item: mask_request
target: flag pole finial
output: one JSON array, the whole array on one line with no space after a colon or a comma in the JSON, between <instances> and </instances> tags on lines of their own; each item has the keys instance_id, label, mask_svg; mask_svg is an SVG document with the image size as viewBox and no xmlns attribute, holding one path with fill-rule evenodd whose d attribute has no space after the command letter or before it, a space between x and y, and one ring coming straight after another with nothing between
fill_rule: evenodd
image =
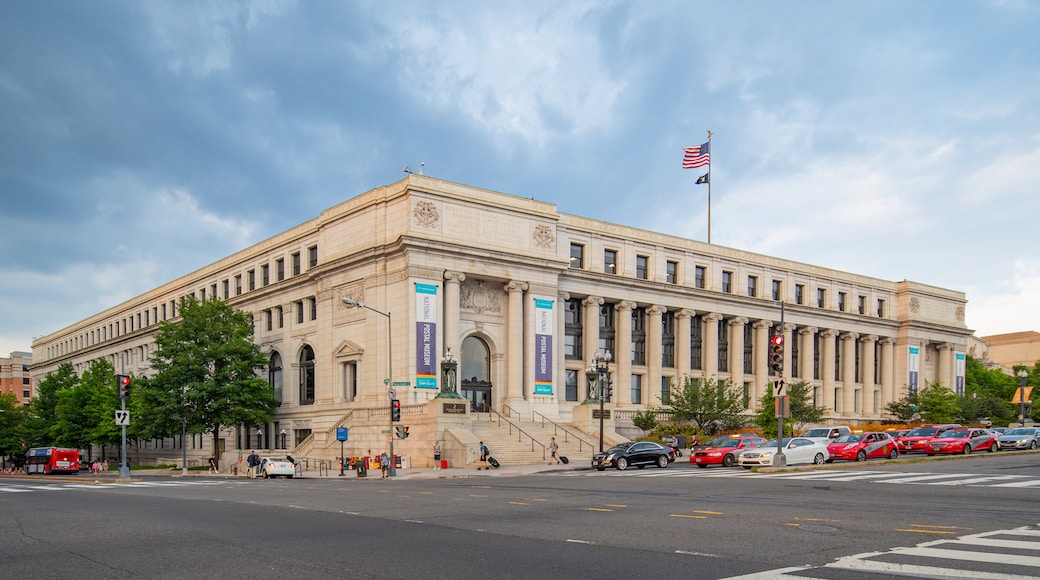
<instances>
[{"instance_id":1,"label":"flag pole finial","mask_svg":"<svg viewBox=\"0 0 1040 580\"><path fill-rule=\"evenodd\" d=\"M707 130L707 138L710 140L712 138L713 134L714 133L710 130Z\"/></svg>"}]
</instances>

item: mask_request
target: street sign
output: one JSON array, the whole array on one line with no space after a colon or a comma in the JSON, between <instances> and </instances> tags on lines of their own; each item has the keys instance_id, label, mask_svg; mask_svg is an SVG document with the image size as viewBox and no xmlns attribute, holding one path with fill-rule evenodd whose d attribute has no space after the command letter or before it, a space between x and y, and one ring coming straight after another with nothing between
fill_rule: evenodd
<instances>
[{"instance_id":1,"label":"street sign","mask_svg":"<svg viewBox=\"0 0 1040 580\"><path fill-rule=\"evenodd\" d=\"M397 398L396 390L391 387L387 389L388 399L392 400Z\"/></svg>"},{"instance_id":2,"label":"street sign","mask_svg":"<svg viewBox=\"0 0 1040 580\"><path fill-rule=\"evenodd\" d=\"M774 389L773 394L775 398L778 398L784 396L785 387L785 383L783 379L779 379L774 381Z\"/></svg>"},{"instance_id":3,"label":"street sign","mask_svg":"<svg viewBox=\"0 0 1040 580\"><path fill-rule=\"evenodd\" d=\"M1012 399L1011 403L1021 403L1024 401L1028 402L1030 399L1033 386L1026 386L1025 387L1021 387L1016 390Z\"/></svg>"},{"instance_id":4,"label":"street sign","mask_svg":"<svg viewBox=\"0 0 1040 580\"><path fill-rule=\"evenodd\" d=\"M342 442L348 440L348 428L344 427L337 427L337 440Z\"/></svg>"},{"instance_id":5,"label":"street sign","mask_svg":"<svg viewBox=\"0 0 1040 580\"><path fill-rule=\"evenodd\" d=\"M115 410L115 426L128 426L130 423L130 412L127 410Z\"/></svg>"},{"instance_id":6,"label":"street sign","mask_svg":"<svg viewBox=\"0 0 1040 580\"><path fill-rule=\"evenodd\" d=\"M393 386L409 386L411 385L410 381L396 381L392 382Z\"/></svg>"}]
</instances>

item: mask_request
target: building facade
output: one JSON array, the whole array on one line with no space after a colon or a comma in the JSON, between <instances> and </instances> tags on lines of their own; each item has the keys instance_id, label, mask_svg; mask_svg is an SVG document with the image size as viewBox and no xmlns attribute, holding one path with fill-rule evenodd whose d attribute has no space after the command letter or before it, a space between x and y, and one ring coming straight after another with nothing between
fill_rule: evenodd
<instances>
[{"instance_id":1,"label":"building facade","mask_svg":"<svg viewBox=\"0 0 1040 580\"><path fill-rule=\"evenodd\" d=\"M254 315L255 339L270 355L269 381L279 403L273 423L230 434L229 447L331 448L336 427L355 426L350 445L364 447L382 441L372 417L384 418L390 386L417 424L430 418L429 408L438 392L439 364L449 350L459 362L459 391L472 408L511 414L535 413L567 423L580 417L589 389L587 373L599 351L612 351L613 423L624 423L637 411L662 406L674 385L688 377L730 380L742 393L750 414L777 376L768 363L768 341L779 333L785 342L783 379L811 382L816 402L827 409L827 420L849 424L881 420L886 404L935 380L962 391L965 353L971 331L964 326L965 294L910 281L892 282L562 213L551 204L413 174L334 206L310 221L34 342L32 372L37 380L67 361L81 373L94 358L105 357L119 370L135 372L151 355L158 323L177 319L176 302L185 295L221 299Z\"/></svg>"},{"instance_id":2,"label":"building facade","mask_svg":"<svg viewBox=\"0 0 1040 580\"><path fill-rule=\"evenodd\" d=\"M28 404L33 395L30 367L32 362L32 354L27 352L16 351L11 353L9 357L0 358L0 393L13 395L16 399L18 404L23 406Z\"/></svg>"},{"instance_id":3,"label":"building facade","mask_svg":"<svg viewBox=\"0 0 1040 580\"><path fill-rule=\"evenodd\" d=\"M1040 359L1040 332L1032 331L1017 332L981 337L988 347L989 359L994 363L1010 371L1015 366L1033 367Z\"/></svg>"}]
</instances>

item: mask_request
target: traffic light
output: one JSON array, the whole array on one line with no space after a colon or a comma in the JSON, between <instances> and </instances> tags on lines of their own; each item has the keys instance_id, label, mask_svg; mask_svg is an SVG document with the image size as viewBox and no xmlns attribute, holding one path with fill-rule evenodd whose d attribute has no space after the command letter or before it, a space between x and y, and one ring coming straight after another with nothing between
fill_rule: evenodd
<instances>
[{"instance_id":1,"label":"traffic light","mask_svg":"<svg viewBox=\"0 0 1040 580\"><path fill-rule=\"evenodd\" d=\"M604 390L605 394L605 401L612 402L613 388L612 382L608 381L606 385Z\"/></svg>"},{"instance_id":2,"label":"traffic light","mask_svg":"<svg viewBox=\"0 0 1040 580\"><path fill-rule=\"evenodd\" d=\"M119 400L130 400L130 393L131 377L128 375L121 375L117 375L117 391Z\"/></svg>"},{"instance_id":3,"label":"traffic light","mask_svg":"<svg viewBox=\"0 0 1040 580\"><path fill-rule=\"evenodd\" d=\"M770 368L775 371L778 375L782 374L783 368L783 359L784 355L783 336L782 334L777 334L770 338Z\"/></svg>"},{"instance_id":4,"label":"traffic light","mask_svg":"<svg viewBox=\"0 0 1040 580\"><path fill-rule=\"evenodd\" d=\"M392 422L399 422L401 419L401 402L397 399L392 399L391 404L391 418Z\"/></svg>"},{"instance_id":5,"label":"traffic light","mask_svg":"<svg viewBox=\"0 0 1040 580\"><path fill-rule=\"evenodd\" d=\"M407 439L409 435L409 426L403 426L397 425L399 426L395 426L395 433L398 439Z\"/></svg>"}]
</instances>

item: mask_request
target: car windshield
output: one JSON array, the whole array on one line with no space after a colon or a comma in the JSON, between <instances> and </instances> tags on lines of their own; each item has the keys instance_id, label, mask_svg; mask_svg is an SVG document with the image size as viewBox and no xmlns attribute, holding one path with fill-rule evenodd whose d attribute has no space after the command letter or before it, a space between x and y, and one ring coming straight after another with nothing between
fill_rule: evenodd
<instances>
[{"instance_id":1,"label":"car windshield","mask_svg":"<svg viewBox=\"0 0 1040 580\"><path fill-rule=\"evenodd\" d=\"M970 431L948 431L943 434L943 437L950 438L965 438L969 436Z\"/></svg>"},{"instance_id":2,"label":"car windshield","mask_svg":"<svg viewBox=\"0 0 1040 580\"><path fill-rule=\"evenodd\" d=\"M916 428L907 433L906 437L932 436L936 435L937 428L931 427Z\"/></svg>"},{"instance_id":3,"label":"car windshield","mask_svg":"<svg viewBox=\"0 0 1040 580\"><path fill-rule=\"evenodd\" d=\"M706 444L707 447L717 447L722 445L726 441L730 440L730 437L726 436L720 436L710 440Z\"/></svg>"},{"instance_id":4,"label":"car windshield","mask_svg":"<svg viewBox=\"0 0 1040 580\"><path fill-rule=\"evenodd\" d=\"M817 428L815 429L811 429L802 434L803 437L814 438L821 438L828 437L830 433L830 428Z\"/></svg>"},{"instance_id":5,"label":"car windshield","mask_svg":"<svg viewBox=\"0 0 1040 580\"><path fill-rule=\"evenodd\" d=\"M835 443L850 443L860 441L864 435L860 434L848 434L840 437L836 439Z\"/></svg>"},{"instance_id":6,"label":"car windshield","mask_svg":"<svg viewBox=\"0 0 1040 580\"><path fill-rule=\"evenodd\" d=\"M772 439L759 446L765 448L771 447L775 448L777 444L777 440ZM785 438L783 441L783 446L785 447L790 444L791 440L790 438Z\"/></svg>"},{"instance_id":7,"label":"car windshield","mask_svg":"<svg viewBox=\"0 0 1040 580\"><path fill-rule=\"evenodd\" d=\"M607 453L622 452L628 449L631 443L620 443L622 444L617 444L611 447L605 451Z\"/></svg>"},{"instance_id":8,"label":"car windshield","mask_svg":"<svg viewBox=\"0 0 1040 580\"><path fill-rule=\"evenodd\" d=\"M1033 435L1035 430L1027 428L1018 428L1005 431L1004 435L1014 436Z\"/></svg>"},{"instance_id":9,"label":"car windshield","mask_svg":"<svg viewBox=\"0 0 1040 580\"><path fill-rule=\"evenodd\" d=\"M736 439L727 439L722 442L717 446L723 448L735 448L740 444L740 440Z\"/></svg>"}]
</instances>

